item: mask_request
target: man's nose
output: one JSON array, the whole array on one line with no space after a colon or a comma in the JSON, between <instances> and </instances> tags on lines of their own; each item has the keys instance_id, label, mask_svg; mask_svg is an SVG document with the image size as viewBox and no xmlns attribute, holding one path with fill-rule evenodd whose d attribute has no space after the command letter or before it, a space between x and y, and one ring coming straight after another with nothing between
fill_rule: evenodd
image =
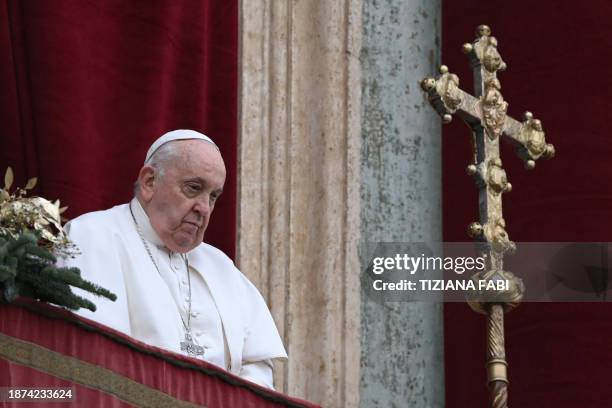
<instances>
[{"instance_id":1,"label":"man's nose","mask_svg":"<svg viewBox=\"0 0 612 408\"><path fill-rule=\"evenodd\" d=\"M194 206L194 211L198 213L204 218L206 218L210 213L210 198L208 194L204 194L198 198Z\"/></svg>"}]
</instances>

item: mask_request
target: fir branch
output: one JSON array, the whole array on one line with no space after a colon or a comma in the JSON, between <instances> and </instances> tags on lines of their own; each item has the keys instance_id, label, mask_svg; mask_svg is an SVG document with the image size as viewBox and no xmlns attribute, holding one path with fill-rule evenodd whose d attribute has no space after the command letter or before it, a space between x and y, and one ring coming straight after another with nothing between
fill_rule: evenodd
<instances>
[{"instance_id":1,"label":"fir branch","mask_svg":"<svg viewBox=\"0 0 612 408\"><path fill-rule=\"evenodd\" d=\"M116 295L104 288L81 278L79 268L68 268L64 267L58 268L48 266L42 271L52 276L56 279L72 286L80 288L84 290L107 298L114 301L116 300Z\"/></svg>"},{"instance_id":2,"label":"fir branch","mask_svg":"<svg viewBox=\"0 0 612 408\"><path fill-rule=\"evenodd\" d=\"M25 296L52 303L74 310L85 308L95 312L96 308L94 303L72 292L71 287L76 287L96 295L115 301L117 296L106 289L99 286L82 278L78 268L55 267L56 257L49 249L39 245L39 238L37 234L27 231L14 238L8 235L0 236L0 282L1 298L6 302L12 302L18 295Z\"/></svg>"}]
</instances>

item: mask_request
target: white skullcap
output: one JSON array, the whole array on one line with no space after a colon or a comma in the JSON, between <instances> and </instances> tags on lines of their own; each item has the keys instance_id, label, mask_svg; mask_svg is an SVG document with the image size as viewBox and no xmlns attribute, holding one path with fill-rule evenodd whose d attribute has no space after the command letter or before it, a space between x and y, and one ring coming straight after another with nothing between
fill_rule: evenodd
<instances>
[{"instance_id":1,"label":"white skullcap","mask_svg":"<svg viewBox=\"0 0 612 408\"><path fill-rule=\"evenodd\" d=\"M212 139L205 135L196 131L187 129L179 129L166 133L160 137L152 144L147 153L145 160L145 164L149 161L155 152L163 145L169 142L179 140L186 140L197 139L205 141L214 145L217 150L219 149Z\"/></svg>"}]
</instances>

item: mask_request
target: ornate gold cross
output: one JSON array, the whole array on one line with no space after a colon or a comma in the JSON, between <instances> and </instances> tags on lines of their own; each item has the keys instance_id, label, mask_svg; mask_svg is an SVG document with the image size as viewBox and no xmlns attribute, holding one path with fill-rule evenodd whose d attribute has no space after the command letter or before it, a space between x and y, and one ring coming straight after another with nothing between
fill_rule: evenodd
<instances>
[{"instance_id":1,"label":"ornate gold cross","mask_svg":"<svg viewBox=\"0 0 612 408\"><path fill-rule=\"evenodd\" d=\"M503 324L504 312L518 306L524 291L523 282L511 273L503 270L503 255L514 250L515 245L508 236L502 212L502 194L510 192L512 187L507 178L500 156L499 141L503 137L516 145L518 154L524 160L526 169L534 169L536 159L554 157L555 151L553 144L547 144L541 122L526 111L524 121L520 122L506 115L508 105L501 93L501 86L496 73L507 69L497 49L497 42L488 26L482 25L477 28L475 42L463 44L463 50L470 60L474 76L474 97L460 89L458 76L449 72L446 66L440 66L440 78L427 78L422 81L421 86L427 93L431 104L442 117L444 123L449 123L455 113L471 127L473 139L473 162L467 166L467 173L473 177L479 192L479 209L480 221L471 223L468 228L468 233L477 240L483 242L488 260L487 271L475 275L472 279L497 281L506 280L510 283L508 291L475 291L468 294L468 302L474 310L488 315L488 330L487 362L488 380L491 391L491 407L507 407L507 366L505 354Z\"/></svg>"}]
</instances>

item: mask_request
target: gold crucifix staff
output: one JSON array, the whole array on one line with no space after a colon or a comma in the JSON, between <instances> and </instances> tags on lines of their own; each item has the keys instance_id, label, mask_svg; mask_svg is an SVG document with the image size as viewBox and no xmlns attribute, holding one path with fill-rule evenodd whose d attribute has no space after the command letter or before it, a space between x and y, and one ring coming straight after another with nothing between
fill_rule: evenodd
<instances>
[{"instance_id":1,"label":"gold crucifix staff","mask_svg":"<svg viewBox=\"0 0 612 408\"><path fill-rule=\"evenodd\" d=\"M500 92L501 86L496 73L507 68L497 49L497 42L488 26L482 25L477 28L477 37L474 42L463 44L463 50L469 58L474 74L475 97L459 89L459 77L449 72L446 66L440 66L440 78L427 78L422 81L421 86L427 93L431 104L442 117L445 124L452 120L452 114L456 114L471 127L473 139L473 161L467 168L467 173L473 177L479 192L479 208L480 222L470 223L468 233L477 240L483 242L487 263L486 271L478 273L471 279L495 282L504 281L509 283L507 290L476 290L468 293L468 302L473 309L488 315L487 334L487 374L491 397L491 407L499 408L507 407L508 391L507 367L504 342L504 313L517 307L522 298L524 290L522 281L511 273L503 269L504 254L514 251L515 245L508 236L502 213L502 194L511 191L512 186L507 180L500 156L499 141L502 136L516 145L518 154L524 161L527 169L533 169L538 158L550 159L555 155L554 145L546 143L541 122L526 111L524 121L520 122L506 115L508 105Z\"/></svg>"}]
</instances>

